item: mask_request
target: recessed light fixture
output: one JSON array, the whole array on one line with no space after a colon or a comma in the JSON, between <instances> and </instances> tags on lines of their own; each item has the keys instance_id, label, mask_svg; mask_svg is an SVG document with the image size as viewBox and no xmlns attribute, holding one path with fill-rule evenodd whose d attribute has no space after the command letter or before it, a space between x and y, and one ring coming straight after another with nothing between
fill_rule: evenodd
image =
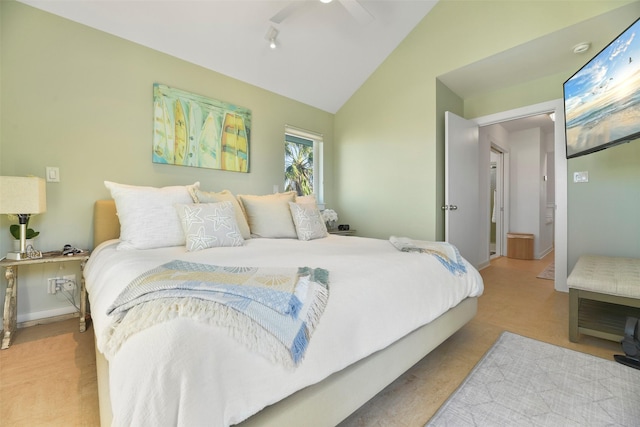
<instances>
[{"instance_id":1,"label":"recessed light fixture","mask_svg":"<svg viewBox=\"0 0 640 427\"><path fill-rule=\"evenodd\" d=\"M590 43L586 42L585 42L577 44L573 47L573 51L575 54L579 54L584 53L590 49Z\"/></svg>"},{"instance_id":2,"label":"recessed light fixture","mask_svg":"<svg viewBox=\"0 0 640 427\"><path fill-rule=\"evenodd\" d=\"M320 0L321 2L327 4L332 2L332 0Z\"/></svg>"},{"instance_id":3,"label":"recessed light fixture","mask_svg":"<svg viewBox=\"0 0 640 427\"><path fill-rule=\"evenodd\" d=\"M277 43L276 39L278 34L279 33L277 29L272 26L270 26L266 34L265 35L265 39L269 42L269 46L272 50L277 48Z\"/></svg>"}]
</instances>

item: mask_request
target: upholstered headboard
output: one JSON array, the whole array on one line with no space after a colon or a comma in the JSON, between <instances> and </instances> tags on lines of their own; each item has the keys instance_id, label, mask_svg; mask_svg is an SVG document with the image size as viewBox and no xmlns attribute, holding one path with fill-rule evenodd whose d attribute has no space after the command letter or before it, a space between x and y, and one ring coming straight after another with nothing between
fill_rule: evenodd
<instances>
[{"instance_id":1,"label":"upholstered headboard","mask_svg":"<svg viewBox=\"0 0 640 427\"><path fill-rule=\"evenodd\" d=\"M114 200L99 200L95 202L94 209L94 225L93 234L94 248L104 241L119 238L120 234L120 223L118 217Z\"/></svg>"}]
</instances>

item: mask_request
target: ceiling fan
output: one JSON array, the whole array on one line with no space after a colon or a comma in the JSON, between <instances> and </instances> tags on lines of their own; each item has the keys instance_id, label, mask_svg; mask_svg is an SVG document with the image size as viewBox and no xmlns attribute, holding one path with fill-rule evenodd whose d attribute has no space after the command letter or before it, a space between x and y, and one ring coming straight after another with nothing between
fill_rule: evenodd
<instances>
[{"instance_id":1,"label":"ceiling fan","mask_svg":"<svg viewBox=\"0 0 640 427\"><path fill-rule=\"evenodd\" d=\"M373 15L357 0L337 0L360 25L365 25L371 22L375 19ZM300 9L310 6L314 2L306 1L294 0L270 18L270 21L275 24L279 24ZM329 3L333 0L319 0L324 3Z\"/></svg>"}]
</instances>

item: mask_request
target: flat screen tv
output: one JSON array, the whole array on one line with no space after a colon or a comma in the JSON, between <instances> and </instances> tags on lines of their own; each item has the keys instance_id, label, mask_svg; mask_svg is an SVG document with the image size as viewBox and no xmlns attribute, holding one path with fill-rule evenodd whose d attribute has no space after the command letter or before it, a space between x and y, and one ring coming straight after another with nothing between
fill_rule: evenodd
<instances>
[{"instance_id":1,"label":"flat screen tv","mask_svg":"<svg viewBox=\"0 0 640 427\"><path fill-rule=\"evenodd\" d=\"M595 56L563 84L565 112L566 147L566 158L572 158L592 153L625 142L640 138L640 18Z\"/></svg>"}]
</instances>

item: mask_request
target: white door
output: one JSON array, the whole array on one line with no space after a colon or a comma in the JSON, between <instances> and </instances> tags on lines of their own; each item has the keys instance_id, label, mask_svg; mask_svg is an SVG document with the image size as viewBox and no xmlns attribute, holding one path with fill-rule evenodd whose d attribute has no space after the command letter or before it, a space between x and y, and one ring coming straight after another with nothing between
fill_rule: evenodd
<instances>
[{"instance_id":1,"label":"white door","mask_svg":"<svg viewBox=\"0 0 640 427\"><path fill-rule=\"evenodd\" d=\"M501 256L506 255L506 245L504 245L505 238L504 231L504 201L506 200L504 192L504 153L496 148L492 148L490 153L492 165L492 169L495 160L495 199L491 209L491 223L495 225L495 253L490 255L490 259Z\"/></svg>"},{"instance_id":2,"label":"white door","mask_svg":"<svg viewBox=\"0 0 640 427\"><path fill-rule=\"evenodd\" d=\"M479 130L477 123L462 118L450 112L445 112L445 203L443 207L445 214L445 240L457 247L461 255L477 268L480 261L480 214L479 191L480 182L479 159L480 152L478 136Z\"/></svg>"}]
</instances>

